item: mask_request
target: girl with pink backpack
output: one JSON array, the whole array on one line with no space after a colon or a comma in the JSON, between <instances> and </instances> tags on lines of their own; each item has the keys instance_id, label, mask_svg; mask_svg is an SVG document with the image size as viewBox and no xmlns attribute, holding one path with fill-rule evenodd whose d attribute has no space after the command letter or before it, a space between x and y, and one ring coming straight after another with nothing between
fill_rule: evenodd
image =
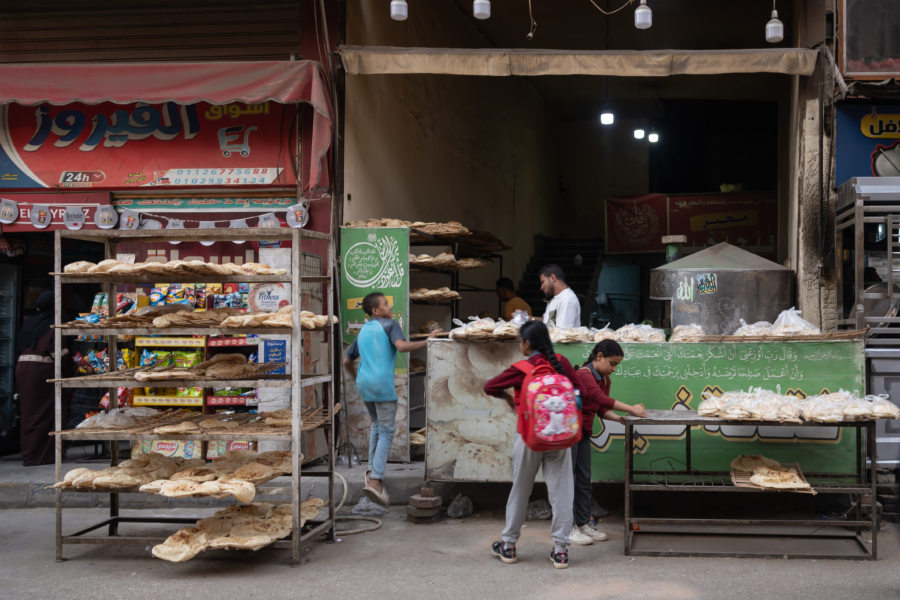
<instances>
[{"instance_id":1,"label":"girl with pink backpack","mask_svg":"<svg viewBox=\"0 0 900 600\"><path fill-rule=\"evenodd\" d=\"M525 517L528 502L538 469L542 467L552 511L551 535L555 545L549 557L555 568L567 568L569 537L573 524L574 487L571 448L581 437L581 418L577 398L576 372L567 359L555 353L546 326L540 321L529 321L520 328L520 350L527 359L518 362L487 382L484 387L485 393L506 400L518 416L513 453L513 482L506 508L506 524L501 540L493 543L492 554L508 565L517 561L516 546ZM508 388L513 388L515 395L509 395Z\"/></svg>"}]
</instances>

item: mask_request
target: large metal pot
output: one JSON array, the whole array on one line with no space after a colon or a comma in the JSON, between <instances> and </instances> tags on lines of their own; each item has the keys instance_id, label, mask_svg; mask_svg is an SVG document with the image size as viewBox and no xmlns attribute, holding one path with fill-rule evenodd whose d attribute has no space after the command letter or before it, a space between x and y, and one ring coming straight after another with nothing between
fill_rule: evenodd
<instances>
[{"instance_id":1,"label":"large metal pot","mask_svg":"<svg viewBox=\"0 0 900 600\"><path fill-rule=\"evenodd\" d=\"M732 334L740 325L740 318L750 323L762 320L772 322L782 310L790 308L793 295L794 274L790 269L726 243L721 243L650 271L650 298L671 301L671 326L695 324L701 325L707 334Z\"/></svg>"}]
</instances>

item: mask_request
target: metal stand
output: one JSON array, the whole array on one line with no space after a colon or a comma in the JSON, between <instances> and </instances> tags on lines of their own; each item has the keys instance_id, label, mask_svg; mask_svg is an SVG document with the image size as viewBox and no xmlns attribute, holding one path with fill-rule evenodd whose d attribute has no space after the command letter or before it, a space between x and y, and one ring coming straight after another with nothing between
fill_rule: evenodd
<instances>
[{"instance_id":1,"label":"metal stand","mask_svg":"<svg viewBox=\"0 0 900 600\"><path fill-rule=\"evenodd\" d=\"M691 427L729 425L733 422L685 411L650 410L647 418L627 416L625 425L624 550L626 555L659 556L708 556L877 559L877 517L874 502L876 487L876 434L875 421L839 423L827 425L856 429L857 459L854 473L805 473L807 479L818 494L848 494L857 496L852 518L828 520L781 518L724 518L690 517L668 518L634 515L634 497L637 492L664 492L668 493L715 492L759 494L760 503L770 503L776 508L775 496L782 493L734 486L728 472L701 471L691 468ZM640 425L686 425L685 438L686 464L685 469L667 471L635 470L633 462L634 428ZM754 426L821 427L820 423L786 423L753 421ZM862 518L862 503L868 504L872 512L868 521ZM867 542L862 535L864 530L871 531L871 541Z\"/></svg>"},{"instance_id":2,"label":"metal stand","mask_svg":"<svg viewBox=\"0 0 900 600\"><path fill-rule=\"evenodd\" d=\"M180 438L201 441L249 439L290 442L292 451L291 499L293 528L290 539L273 543L274 547L291 549L291 564L300 564L301 547L324 534L334 540L334 436L335 380L332 373L302 373L303 337L301 327L301 283L327 284L327 315L334 315L334 249L331 235L302 229L267 228L232 230L227 229L108 231L57 231L54 238L55 256L54 290L55 294L55 413L56 481L62 481L62 446L65 439L105 440L110 442L111 466L118 464L118 442L151 439L171 439L173 435L157 435L150 433L62 431L62 389L110 386L110 409L115 405L116 387L202 387L210 381L191 380L167 381L159 383L137 382L130 378L112 379L101 383L87 378L62 378L62 335L106 335L108 340L111 369L116 363L116 337L122 335L210 335L233 335L263 333L290 333L292 341L291 376L267 376L245 381L220 381L216 384L237 387L291 387L292 429L290 434L248 433L236 429L234 433L191 434ZM224 279L234 282L282 282L292 284L293 327L288 329L186 327L156 330L151 328L61 328L62 285L66 283L100 283L110 299L110 317L115 315L115 294L118 283L152 284L161 277L176 282L220 282ZM63 237L104 244L106 258L115 258L115 245L126 238L129 242L268 240L290 241L292 245L291 273L287 275L201 276L193 274L140 277L131 276L114 280L106 276L67 275L63 273L61 242ZM300 525L300 495L302 472L300 452L303 428L301 399L303 388L324 385L326 397L323 404L329 418L319 426L325 429L327 444L327 467L307 474L328 479L328 518L302 532ZM56 560L63 561L63 544L127 544L143 546L164 541L159 538L120 534L118 525L128 523L191 524L197 519L158 517L122 517L119 513L119 498L121 493L139 493L136 489L118 491L109 493L109 518L69 535L63 535L62 498L64 493L94 491L90 489L61 488L56 490ZM306 276L302 274L299 257L303 240L327 241L327 275ZM326 336L329 356L335 351L335 327L330 325L323 331ZM109 528L106 535L86 535L104 527Z\"/></svg>"}]
</instances>

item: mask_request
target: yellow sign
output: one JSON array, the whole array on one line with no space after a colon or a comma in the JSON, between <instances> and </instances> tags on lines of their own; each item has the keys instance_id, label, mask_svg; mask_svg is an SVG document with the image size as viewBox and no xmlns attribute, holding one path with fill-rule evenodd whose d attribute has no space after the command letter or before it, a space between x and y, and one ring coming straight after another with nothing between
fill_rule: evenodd
<instances>
[{"instance_id":1,"label":"yellow sign","mask_svg":"<svg viewBox=\"0 0 900 600\"><path fill-rule=\"evenodd\" d=\"M362 305L363 297L357 297L355 298L347 298L347 310L362 310ZM393 296L387 295L385 297L390 305L393 306L394 300Z\"/></svg>"},{"instance_id":2,"label":"yellow sign","mask_svg":"<svg viewBox=\"0 0 900 600\"><path fill-rule=\"evenodd\" d=\"M862 134L867 137L871 138L900 139L900 114L868 114L861 119L860 125Z\"/></svg>"},{"instance_id":3,"label":"yellow sign","mask_svg":"<svg viewBox=\"0 0 900 600\"><path fill-rule=\"evenodd\" d=\"M759 225L759 213L755 210L746 210L744 211L733 211L710 213L694 216L690 218L690 231L704 231L723 228L757 226Z\"/></svg>"}]
</instances>

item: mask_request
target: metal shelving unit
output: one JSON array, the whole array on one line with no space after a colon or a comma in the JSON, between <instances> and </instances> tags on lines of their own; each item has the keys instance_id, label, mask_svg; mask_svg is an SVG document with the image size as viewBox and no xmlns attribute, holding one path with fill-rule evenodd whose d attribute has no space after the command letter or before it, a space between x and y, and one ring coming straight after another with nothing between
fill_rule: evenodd
<instances>
[{"instance_id":1,"label":"metal shelving unit","mask_svg":"<svg viewBox=\"0 0 900 600\"><path fill-rule=\"evenodd\" d=\"M148 439L173 439L173 435L138 434L112 431L96 432L62 431L62 392L70 388L109 388L114 399L116 387L202 387L211 384L226 387L281 387L291 389L292 425L290 434L247 433L239 431L180 435L178 439L202 441L237 440L260 440L290 442L292 452L291 498L292 506L292 532L290 538L274 542L273 547L291 548L291 564L300 564L300 548L324 533L334 539L334 434L335 382L331 373L302 373L302 357L301 284L324 283L328 285L327 315L334 315L333 273L334 251L332 237L328 234L300 229L272 228L252 228L236 230L226 229L109 231L57 231L54 238L55 262L54 284L55 298L55 417L56 481L62 480L62 447L65 439L88 439L109 441L112 467L118 463L118 442ZM63 238L103 244L106 258L115 258L117 242L208 241L259 240L292 242L291 273L282 276L268 275L206 277L202 276L164 276L170 282L275 282L291 284L294 328L243 328L189 327L161 329L125 327L121 328L60 328L62 285L72 283L101 283L109 298L115 298L116 286L126 284L148 284L159 279L158 275L135 277L98 276L88 277L62 274L61 249ZM153 382L137 381L123 373L118 377L98 378L93 376L62 379L61 349L63 336L85 335L107 335L109 356L116 356L116 340L119 335L230 335L242 333L290 333L292 346L290 375L265 375L250 379L224 381L205 379ZM329 415L321 427L325 429L327 448L327 465L304 475L328 478L328 518L303 532L300 527L301 435L304 429L301 414L301 389L318 385L326 386L323 410ZM56 489L56 559L63 560L63 545L68 544L128 544L141 546L163 541L157 538L119 535L118 528L123 523L191 524L198 520L193 518L145 517L123 517L119 510L119 494L129 492L115 491L109 493L109 518L69 535L63 535L62 497L73 488ZM299 257L303 240L327 240L327 276L302 276ZM335 328L324 329L329 357L335 352ZM109 528L106 535L84 536L103 527ZM110 316L115 316L115 303L110 303Z\"/></svg>"},{"instance_id":2,"label":"metal shelving unit","mask_svg":"<svg viewBox=\"0 0 900 600\"><path fill-rule=\"evenodd\" d=\"M635 516L634 497L637 492L670 493L700 492L761 494L770 501L779 494L787 493L734 486L728 472L701 471L693 468L691 460L691 431L692 427L732 425L736 422L712 417L700 417L694 411L649 410L646 418L627 416L625 424L624 547L626 555L659 556L712 556L877 559L877 518L874 502L876 491L876 421L847 422L828 424L805 422L801 424L760 421L741 421L740 424L771 427L848 427L857 429L856 467L854 473L804 473L817 494L849 494L857 497L852 517L831 520L782 516L735 518ZM686 425L684 469L665 471L634 470L633 454L635 426ZM870 517L863 519L862 506L866 502L870 507ZM870 531L871 541L864 539L863 531ZM717 544L727 538L727 544Z\"/></svg>"}]
</instances>

